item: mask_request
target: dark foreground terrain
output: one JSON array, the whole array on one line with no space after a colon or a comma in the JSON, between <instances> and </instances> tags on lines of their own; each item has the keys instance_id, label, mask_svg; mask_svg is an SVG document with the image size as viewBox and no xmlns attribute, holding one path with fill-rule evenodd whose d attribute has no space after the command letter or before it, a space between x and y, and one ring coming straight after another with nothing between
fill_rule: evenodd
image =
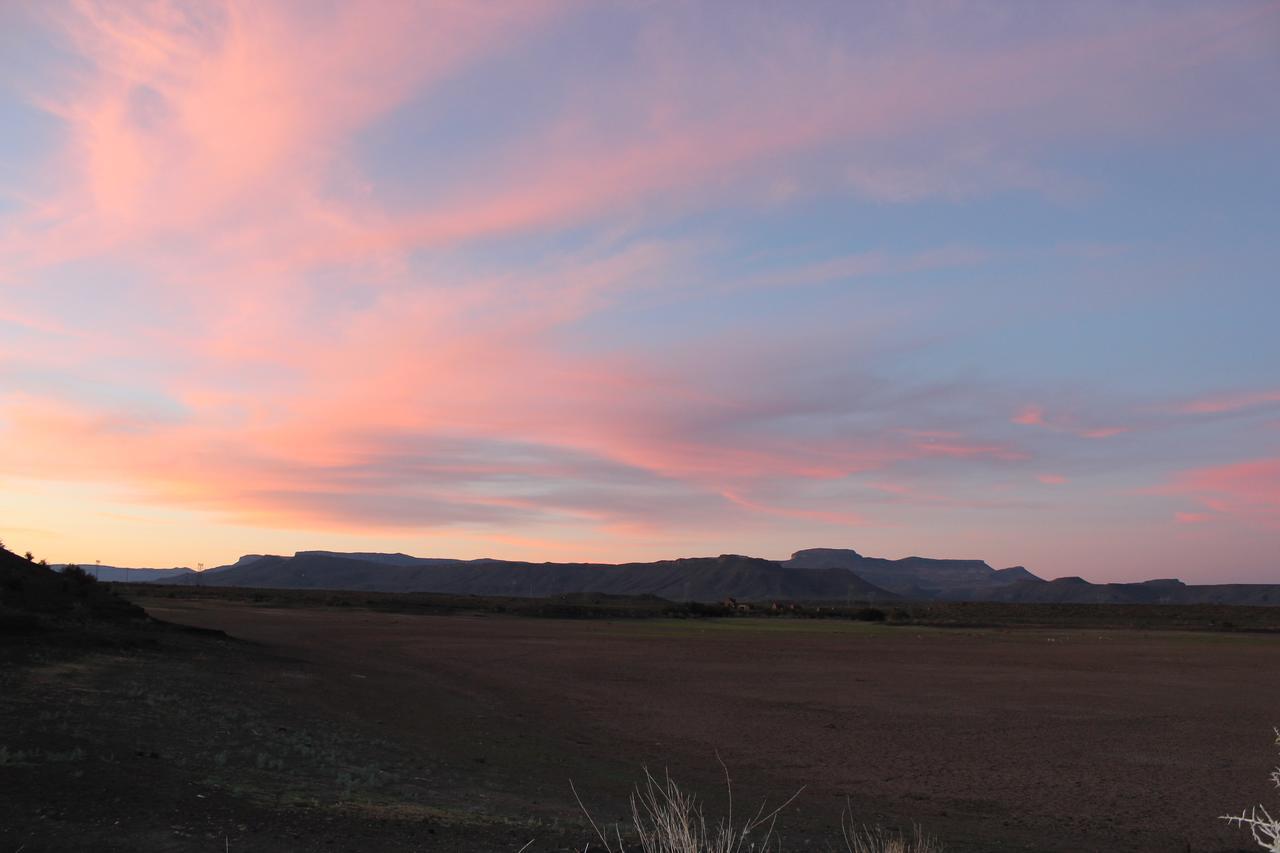
<instances>
[{"instance_id":1,"label":"dark foreground terrain","mask_svg":"<svg viewBox=\"0 0 1280 853\"><path fill-rule=\"evenodd\" d=\"M228 639L159 628L76 643L6 641L0 680L0 850L336 850L519 850L567 850L590 841L568 783L571 779L598 820L617 820L642 766L669 772L719 809L724 797L717 752L733 773L738 810L766 795L776 802L805 787L778 822L785 850L830 850L842 808L868 823L923 824L956 851L1225 851L1246 849L1244 835L1215 818L1270 798L1271 727L1280 721L1280 637L1273 634L1030 627L949 627L812 619L536 619L497 613L389 613L348 606L278 606L279 602L134 596L155 618L225 631Z\"/></svg>"}]
</instances>

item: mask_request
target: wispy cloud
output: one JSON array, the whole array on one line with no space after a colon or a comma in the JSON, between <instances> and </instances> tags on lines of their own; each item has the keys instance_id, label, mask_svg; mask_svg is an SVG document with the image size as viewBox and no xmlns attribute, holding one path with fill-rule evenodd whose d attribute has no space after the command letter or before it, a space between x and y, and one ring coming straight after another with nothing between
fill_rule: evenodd
<instances>
[{"instance_id":1,"label":"wispy cloud","mask_svg":"<svg viewBox=\"0 0 1280 853\"><path fill-rule=\"evenodd\" d=\"M1087 439L1104 439L1129 432L1131 428L1126 426L1107 426L1087 424L1077 415L1067 412L1056 412L1049 414L1044 407L1037 404L1029 404L1019 409L1011 419L1012 423L1024 426L1034 426L1057 432L1063 432Z\"/></svg>"},{"instance_id":2,"label":"wispy cloud","mask_svg":"<svg viewBox=\"0 0 1280 853\"><path fill-rule=\"evenodd\" d=\"M1261 458L1224 465L1189 470L1179 474L1167 485L1161 489L1163 493L1190 497L1211 513L1272 528L1280 527L1280 458ZM1208 513L1179 513L1179 521L1202 521L1212 517Z\"/></svg>"},{"instance_id":3,"label":"wispy cloud","mask_svg":"<svg viewBox=\"0 0 1280 853\"><path fill-rule=\"evenodd\" d=\"M1259 409L1280 404L1280 390L1262 390L1264 391L1241 392L1203 397L1184 402L1176 407L1175 411L1185 414L1224 414Z\"/></svg>"}]
</instances>

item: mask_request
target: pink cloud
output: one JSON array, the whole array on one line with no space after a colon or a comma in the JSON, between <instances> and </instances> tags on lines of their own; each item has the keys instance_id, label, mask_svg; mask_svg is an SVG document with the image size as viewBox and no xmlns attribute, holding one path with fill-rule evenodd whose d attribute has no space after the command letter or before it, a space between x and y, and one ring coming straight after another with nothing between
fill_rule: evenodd
<instances>
[{"instance_id":1,"label":"pink cloud","mask_svg":"<svg viewBox=\"0 0 1280 853\"><path fill-rule=\"evenodd\" d=\"M1269 526L1280 524L1280 458L1262 458L1225 465L1191 470L1179 474L1172 483L1160 490L1164 494L1186 495L1198 500L1205 508L1215 513Z\"/></svg>"},{"instance_id":2,"label":"pink cloud","mask_svg":"<svg viewBox=\"0 0 1280 853\"><path fill-rule=\"evenodd\" d=\"M952 245L905 255L892 255L877 251L864 252L792 268L752 275L736 281L733 287L782 287L801 286L895 274L920 272L977 265L991 258L990 252L969 247Z\"/></svg>"},{"instance_id":3,"label":"pink cloud","mask_svg":"<svg viewBox=\"0 0 1280 853\"><path fill-rule=\"evenodd\" d=\"M281 248L293 269L450 244L486 235L572 223L605 212L625 213L686 203L693 188L749 186L762 165L798 152L857 146L864 164L880 148L900 152L898 140L947 126L1028 114L1062 116L1064 98L1073 104L1071 133L1087 115L1107 127L1118 118L1096 94L1099 80L1153 88L1185 72L1182 45L1227 55L1260 48L1242 24L1264 15L1255 9L1138 10L1100 28L1086 16L1066 15L1058 36L1011 39L995 48L989 33L966 16L941 15L922 28L890 17L889 30L901 28L905 46L886 52L849 51L802 17L743 16L726 35L746 41L767 37L771 52L749 61L734 47L711 51L689 31L659 27L641 37L636 73L583 81L564 115L488 157L431 205L398 209L376 204L362 175L342 158L348 137L414 94L547 17L551 3L507 4L501 11L471 6L341 6L337 10L213 2L195 6L86 4L58 20L58 31L91 66L64 91L40 95L41 103L65 120L71 141L54 168L72 178L10 241L15 256L42 266L148 236L176 239L199 226L206 245L280 265ZM829 188L829 176L796 176L817 190ZM993 186L1008 183L993 171Z\"/></svg>"},{"instance_id":4,"label":"pink cloud","mask_svg":"<svg viewBox=\"0 0 1280 853\"><path fill-rule=\"evenodd\" d=\"M1025 452L1006 445L993 443L985 444L964 443L943 441L926 441L915 445L917 452L926 456L943 456L955 458L967 458L986 456L1006 460L1019 460L1029 458Z\"/></svg>"},{"instance_id":5,"label":"pink cloud","mask_svg":"<svg viewBox=\"0 0 1280 853\"><path fill-rule=\"evenodd\" d=\"M985 466L1027 459L1022 449L966 427L902 434L890 422L845 429L839 417L868 414L856 405L817 411L842 425L825 432L790 432L768 416L800 368L763 380L757 342L704 342L679 364L610 349L574 350L562 333L621 293L674 278L682 247L627 239L639 223L700 206L770 205L796 194L843 191L896 201L1018 187L1064 196L1071 184L1005 155L1056 137L1142 123L1099 96L1118 77L1145 92L1185 73L1185 46L1206 41L1224 56L1250 46L1249 13L1219 8L1134 11L1107 28L1076 21L1050 35L1006 40L971 31L967 12L921 28L895 20L903 39L880 52L845 47L799 15L714 17L715 40L683 26L645 28L622 72L572 81L563 99L526 131L487 141L471 159L457 154L440 186L401 202L353 153L364 131L494 52L531 37L560 3L446 4L86 3L52 18L53 32L77 63L32 97L61 123L65 143L29 171L51 189L0 223L0 316L27 329L71 340L20 365L89 374L109 392L141 389L180 410L158 414L49 387L42 394L6 392L0 472L109 482L138 499L196 507L263 524L411 528L454 523L469 529L579 522L603 530L703 524L743 514L855 525L863 517L848 505L817 507L795 483L836 483L858 472L890 472L896 465ZM611 233L592 249L550 257L508 274L450 269L448 252L476 239L575 226L591 220ZM781 285L980 263L983 252L949 247L916 255L855 254L756 282ZM130 282L103 301L132 316L114 324L95 314L31 309L60 289L70 263L89 259ZM1125 428L1084 423L1028 405L1013 421L1103 439ZM938 147L985 126L992 130L958 155L966 173L932 168ZM343 278L348 307L311 278L316 272ZM699 371L715 359L734 366L723 377ZM1208 490L1206 498L1230 507L1232 497ZM913 490L898 498L942 502ZM1033 129L1001 139L1010 124Z\"/></svg>"},{"instance_id":6,"label":"pink cloud","mask_svg":"<svg viewBox=\"0 0 1280 853\"><path fill-rule=\"evenodd\" d=\"M1193 400L1178 406L1176 411L1187 414L1212 414L1229 413L1256 408L1280 402L1280 390L1271 390L1267 391L1248 392L1207 397Z\"/></svg>"},{"instance_id":7,"label":"pink cloud","mask_svg":"<svg viewBox=\"0 0 1280 853\"><path fill-rule=\"evenodd\" d=\"M620 84L615 78L583 83L582 102L597 114L594 120L577 110L504 157L505 165L432 210L407 214L383 227L369 228L349 250L446 244L487 234L571 224L605 212L633 212L654 206L682 206L693 188L728 187L727 196L752 195L751 178L762 166L801 152L819 153L833 146L863 151L849 184L878 197L913 199L936 193L953 194L949 187L957 168L931 180L922 166L909 168L908 189L898 188L882 150L901 150L895 142L955 124L1036 114L1048 128L1069 99L1074 127L1059 130L1075 134L1084 115L1104 128L1135 121L1135 114L1117 114L1095 95L1100 85L1119 78L1138 88L1157 87L1186 71L1177 56L1182 45L1197 44L1204 53L1205 31L1222 34L1213 51L1262 48L1239 32L1241 20L1258 17L1257 13L1185 12L1127 16L1114 32L1097 33L1083 23L1055 38L993 50L989 42L977 49L954 46L955 32L937 24L918 35L921 41L895 55L859 55L843 51L801 20L741 21L738 26L767 25L774 58L760 62L744 61L741 52L696 50L668 30L652 40L652 55L640 54L663 70ZM1032 185L1058 195L1066 179L1029 178L1030 166L1011 176L1007 157L988 150L961 169L983 188ZM816 191L829 189L830 175L795 177ZM1150 46L1135 63L1134 43ZM931 151L918 158L925 164L937 159ZM879 183L855 176L881 175Z\"/></svg>"},{"instance_id":8,"label":"pink cloud","mask_svg":"<svg viewBox=\"0 0 1280 853\"><path fill-rule=\"evenodd\" d=\"M125 484L148 499L211 510L254 524L402 529L461 524L536 524L560 519L613 530L660 516L670 530L743 510L799 520L852 525L863 518L849 503L816 509L793 486L806 481L838 481L856 472L889 469L902 462L943 457L968 465L1024 458L1014 447L968 439L955 430L928 430L904 436L894 430L803 440L768 429L741 430L759 417L749 399L708 395L700 377L602 356L586 361L547 346L547 336L578 313L580 281L591 294L665 261L661 253L622 254L548 273L537 313L517 304L496 312L485 288L460 290L448 301L431 292L391 294L337 337L293 340L289 359L306 372L264 394L245 394L241 349L229 342L225 361L216 350L205 352L202 373L184 377L174 390L187 408L181 417L147 420L125 407L102 408L45 397L10 398L0 470ZM496 450L460 458L458 437ZM755 483L769 485L774 497L765 502L749 496ZM503 482L518 493L491 492ZM415 471L413 482L404 481L401 470ZM912 502L938 502L914 493Z\"/></svg>"},{"instance_id":9,"label":"pink cloud","mask_svg":"<svg viewBox=\"0 0 1280 853\"><path fill-rule=\"evenodd\" d=\"M1014 424L1043 426L1046 425L1044 411L1042 407L1035 405L1029 405L1022 408L1011 420Z\"/></svg>"},{"instance_id":10,"label":"pink cloud","mask_svg":"<svg viewBox=\"0 0 1280 853\"><path fill-rule=\"evenodd\" d=\"M910 439L909 448L902 453L905 458L947 457L961 459L986 458L1007 461L1028 459L1028 454L1019 448L1006 443L977 441L965 437L963 433L954 430L924 429L905 429L899 431Z\"/></svg>"},{"instance_id":11,"label":"pink cloud","mask_svg":"<svg viewBox=\"0 0 1280 853\"><path fill-rule=\"evenodd\" d=\"M1062 475L1056 474L1039 474L1036 479L1040 482L1047 485L1060 485L1067 482L1068 478Z\"/></svg>"},{"instance_id":12,"label":"pink cloud","mask_svg":"<svg viewBox=\"0 0 1280 853\"><path fill-rule=\"evenodd\" d=\"M797 519L816 521L837 526L861 526L868 523L865 517L857 513L789 507L772 506L746 498L732 491L726 490L721 493L725 499L735 505L754 512Z\"/></svg>"},{"instance_id":13,"label":"pink cloud","mask_svg":"<svg viewBox=\"0 0 1280 853\"><path fill-rule=\"evenodd\" d=\"M1105 427L1084 429L1076 433L1081 437L1093 439L1104 439L1129 432L1131 428L1125 427L1114 426L1110 427Z\"/></svg>"},{"instance_id":14,"label":"pink cloud","mask_svg":"<svg viewBox=\"0 0 1280 853\"><path fill-rule=\"evenodd\" d=\"M328 239L351 228L350 211L334 205L323 186L345 176L339 160L349 135L414 93L545 18L551 2L515 3L502 8L345 4L332 8L210 1L190 4L155 3L144 6L89 2L47 17L56 33L87 65L57 90L33 95L39 104L64 122L68 143L49 168L60 177L54 195L28 214L14 250L38 267L155 237L180 240L192 228L203 228L209 242L236 241L263 228L275 233L300 219L309 226L307 243Z\"/></svg>"},{"instance_id":15,"label":"pink cloud","mask_svg":"<svg viewBox=\"0 0 1280 853\"><path fill-rule=\"evenodd\" d=\"M1010 420L1015 424L1040 427L1057 432L1067 432L1081 438L1094 439L1104 439L1129 432L1131 428L1122 426L1086 426L1076 416L1069 414L1048 414L1044 408L1038 405L1033 404L1022 407Z\"/></svg>"}]
</instances>

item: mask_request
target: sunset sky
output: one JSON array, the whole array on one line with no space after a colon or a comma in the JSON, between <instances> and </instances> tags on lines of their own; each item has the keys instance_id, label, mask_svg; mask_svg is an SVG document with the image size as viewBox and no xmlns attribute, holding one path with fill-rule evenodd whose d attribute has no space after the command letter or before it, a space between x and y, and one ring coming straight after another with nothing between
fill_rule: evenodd
<instances>
[{"instance_id":1,"label":"sunset sky","mask_svg":"<svg viewBox=\"0 0 1280 853\"><path fill-rule=\"evenodd\" d=\"M322 549L395 551L434 556L621 561L730 552L777 558L803 547L852 547L867 555L973 557L1054 577L1280 582L1280 2L1099 3L244 2L0 3L0 538L52 560L141 566L218 565L246 553Z\"/></svg>"}]
</instances>

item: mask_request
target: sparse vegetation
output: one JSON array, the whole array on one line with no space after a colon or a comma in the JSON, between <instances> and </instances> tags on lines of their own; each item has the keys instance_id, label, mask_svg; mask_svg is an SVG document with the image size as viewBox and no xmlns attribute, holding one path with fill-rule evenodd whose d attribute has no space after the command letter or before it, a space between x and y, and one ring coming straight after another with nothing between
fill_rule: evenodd
<instances>
[{"instance_id":1,"label":"sparse vegetation","mask_svg":"<svg viewBox=\"0 0 1280 853\"><path fill-rule=\"evenodd\" d=\"M28 756L25 751L20 750L12 751L4 746L0 745L0 766L12 766L25 764Z\"/></svg>"},{"instance_id":2,"label":"sparse vegetation","mask_svg":"<svg viewBox=\"0 0 1280 853\"><path fill-rule=\"evenodd\" d=\"M81 761L87 756L84 749L77 747L64 751L16 750L12 751L4 746L0 746L0 766L16 766L45 763L64 763Z\"/></svg>"},{"instance_id":3,"label":"sparse vegetation","mask_svg":"<svg viewBox=\"0 0 1280 853\"><path fill-rule=\"evenodd\" d=\"M799 792L780 806L766 813L763 802L755 813L739 825L735 824L733 816L732 786L726 769L726 785L729 796L728 816L710 825L696 796L683 791L667 774L660 782L646 768L643 783L636 786L630 799L632 820L631 828L643 853L743 853L768 850L774 837L774 828L778 814L798 796ZM599 827L574 789L579 804L607 853L624 853L627 849L621 827L615 824L611 831Z\"/></svg>"},{"instance_id":4,"label":"sparse vegetation","mask_svg":"<svg viewBox=\"0 0 1280 853\"><path fill-rule=\"evenodd\" d=\"M879 827L871 828L855 825L850 812L846 812L842 824L842 836L848 853L944 853L945 847L934 838L924 833L923 829L917 825L908 836Z\"/></svg>"},{"instance_id":5,"label":"sparse vegetation","mask_svg":"<svg viewBox=\"0 0 1280 853\"><path fill-rule=\"evenodd\" d=\"M63 577L72 582L85 585L96 582L94 576L77 564L68 564L63 569L61 573Z\"/></svg>"},{"instance_id":6,"label":"sparse vegetation","mask_svg":"<svg viewBox=\"0 0 1280 853\"><path fill-rule=\"evenodd\" d=\"M266 607L364 609L379 612L431 614L482 613L562 619L719 619L748 622L858 621L895 628L906 626L968 629L997 627L1173 630L1224 633L1280 633L1280 607L1235 605L1109 604L1047 604L952 602L903 603L892 607L865 602L779 602L776 610L767 602L755 602L744 612L713 602L675 602L653 596L575 595L542 598L458 595L422 592L407 593L230 587L201 587L155 583L111 584L110 588L141 601L164 599L242 601Z\"/></svg>"},{"instance_id":7,"label":"sparse vegetation","mask_svg":"<svg viewBox=\"0 0 1280 853\"><path fill-rule=\"evenodd\" d=\"M782 850L775 833L775 825L781 812L801 794L799 790L777 808L768 811L765 803L739 824L734 821L732 785L726 768L725 777L728 801L727 816L710 824L697 797L683 790L666 773L660 781L645 769L643 782L637 785L630 798L631 822L625 838L622 826L600 828L574 789L574 794L606 853L627 853L627 837L633 837L643 853L748 853L773 849ZM917 826L909 837L880 827L868 828L856 824L851 807L841 816L841 838L848 853L944 853L945 848Z\"/></svg>"},{"instance_id":8,"label":"sparse vegetation","mask_svg":"<svg viewBox=\"0 0 1280 853\"><path fill-rule=\"evenodd\" d=\"M182 588L131 587L162 609L158 617L224 625L247 643L145 623L106 630L144 634L157 642L134 646L71 643L54 634L13 637L0 667L0 774L28 810L12 830L0 825L0 850L126 846L230 835L230 849L316 849L334 837L361 849L515 850L579 850L642 853L762 852L937 853L942 847L910 820L919 816L954 848L1025 848L1050 835L1066 850L1243 849L1253 828L1260 848L1272 850L1267 811L1242 814L1236 826L1195 816L1206 789L1217 790L1223 803L1244 805L1255 800L1212 738L1222 719L1221 690L1183 692L1177 668L1189 665L1223 690L1273 658L1275 638L1264 634L1180 635L1081 631L903 630L904 626L857 619L856 604L835 616L756 611L749 618L564 621L470 617L512 602L318 591L253 591L268 608L236 596L231 606ZM1071 705L1080 720L1117 714L1138 723L1180 701L1190 725L1158 787L1148 788L1148 757L1163 744L1162 735L1132 726L1128 777L1109 777L1099 789L1032 810L1009 789L988 795L980 781L932 780L927 767L905 767L906 781L842 768L881 767L936 746L925 727L955 708L984 719L1013 703L1034 718L1010 724L1072 778L1086 778L1092 755L1077 759L1056 744L1058 700L1066 691L1091 703ZM71 602L47 618L63 632L99 630L81 602L122 588L101 582L80 586L25 561L0 583L49 590L49 602ZM693 786L679 768L707 755L712 743L723 744L734 767L743 762L730 815L720 785ZM1180 819L1157 830L1140 825L1141 809L1112 819L1103 806L1111 794L1143 803L1143 790L1159 796ZM1093 682L1077 674L1114 660L1125 688L1100 704L1078 686ZM308 621L343 632L340 650L320 631L265 651L257 639ZM482 668L493 689L478 697L441 690L451 672ZM662 613L663 602L586 600L592 609ZM630 772L660 753L683 786ZM1027 753L994 756L993 771L1020 784ZM607 838L593 834L564 782L574 777ZM468 618L384 618L352 609L431 613L452 606ZM737 719L762 706L777 717L779 738ZM894 710L922 694L939 701L901 727ZM540 715L565 703L583 726L566 732ZM1264 696L1242 696L1229 709L1241 717L1270 712ZM949 761L975 760L984 747L975 728ZM437 670L431 656L442 638L457 644L458 658ZM980 798L989 811L948 816L937 807ZM677 742L656 740L686 719L699 734ZM974 691L964 663L978 660L990 678ZM769 809L803 781L812 787L779 813ZM637 666L635 678L613 679L618 660ZM567 698L554 688L572 677L581 691ZM925 801L889 800L905 790L924 792ZM757 811L755 792L768 790L771 804ZM389 636L408 639L383 659ZM513 642L538 651L513 658ZM1060 667L1032 669L1048 655ZM666 724L646 731L646 713ZM546 601L523 601L530 616Z\"/></svg>"},{"instance_id":9,"label":"sparse vegetation","mask_svg":"<svg viewBox=\"0 0 1280 853\"><path fill-rule=\"evenodd\" d=\"M851 614L851 618L860 621L882 622L886 620L886 614L882 609L867 607L857 609Z\"/></svg>"},{"instance_id":10,"label":"sparse vegetation","mask_svg":"<svg viewBox=\"0 0 1280 853\"><path fill-rule=\"evenodd\" d=\"M1263 805L1257 805L1250 810L1244 811L1239 816L1222 816L1220 819L1248 828L1255 842L1264 849L1273 853L1280 853L1280 818L1273 817ZM1276 767L1270 774L1270 779L1276 787L1280 789L1280 767ZM1280 729L1275 729L1275 744L1280 747Z\"/></svg>"},{"instance_id":11,"label":"sparse vegetation","mask_svg":"<svg viewBox=\"0 0 1280 853\"><path fill-rule=\"evenodd\" d=\"M9 636L37 634L55 630L67 636L77 633L87 638L87 626L92 622L100 627L112 624L145 619L144 611L115 595L109 585L98 583L94 576L77 565L69 565L61 572L52 571L43 561L33 562L30 553L23 555L0 549L0 632Z\"/></svg>"}]
</instances>

